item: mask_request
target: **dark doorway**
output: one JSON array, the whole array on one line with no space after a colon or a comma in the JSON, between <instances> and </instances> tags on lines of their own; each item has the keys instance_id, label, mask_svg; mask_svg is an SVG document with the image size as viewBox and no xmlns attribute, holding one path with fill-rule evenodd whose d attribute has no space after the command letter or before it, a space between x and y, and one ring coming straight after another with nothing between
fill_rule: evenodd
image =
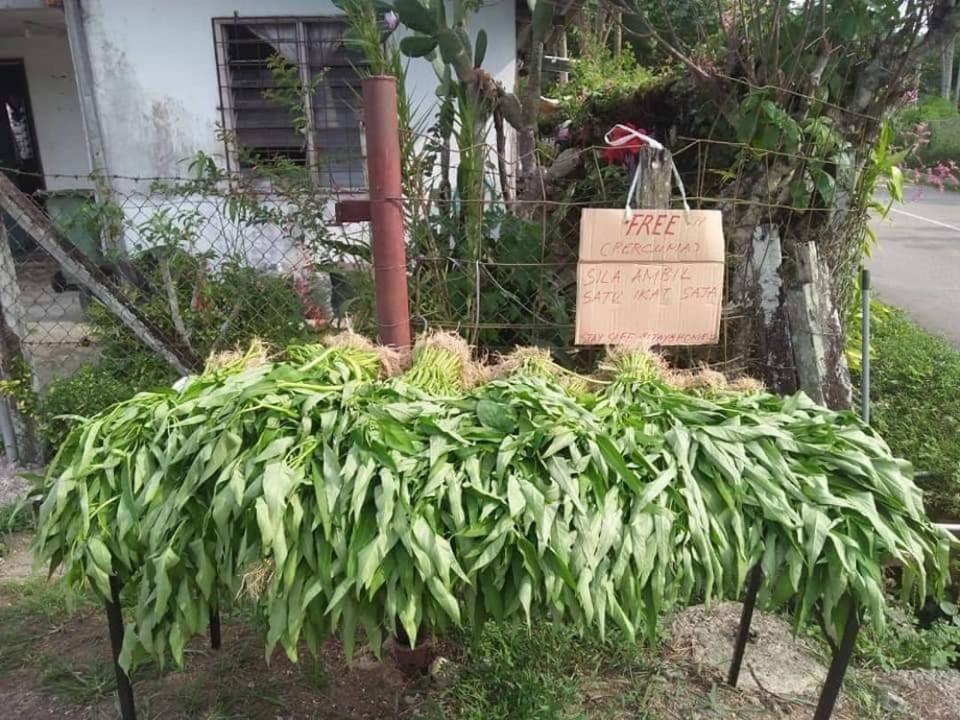
<instances>
[{"instance_id":1,"label":"dark doorway","mask_svg":"<svg viewBox=\"0 0 960 720\"><path fill-rule=\"evenodd\" d=\"M31 109L24 65L22 60L0 60L0 167L4 168L21 190L30 193L43 188L42 170Z\"/></svg>"},{"instance_id":2,"label":"dark doorway","mask_svg":"<svg viewBox=\"0 0 960 720\"><path fill-rule=\"evenodd\" d=\"M0 60L0 168L21 191L35 197L36 202L42 202L42 194L34 195L45 189L24 64L22 59ZM19 227L8 218L4 217L14 254L26 253L33 249L33 243Z\"/></svg>"}]
</instances>

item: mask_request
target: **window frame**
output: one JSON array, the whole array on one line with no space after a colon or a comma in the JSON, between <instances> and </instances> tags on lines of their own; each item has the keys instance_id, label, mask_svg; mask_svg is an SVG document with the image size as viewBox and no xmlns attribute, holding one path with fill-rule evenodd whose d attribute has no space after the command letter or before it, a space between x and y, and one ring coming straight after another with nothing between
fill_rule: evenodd
<instances>
[{"instance_id":1,"label":"window frame","mask_svg":"<svg viewBox=\"0 0 960 720\"><path fill-rule=\"evenodd\" d=\"M212 17L211 22L214 45L221 123L225 131L236 133L234 107L227 47L229 43L225 28L231 25L254 25L258 24L295 25L298 51L298 68L302 85L309 88L312 79L309 59L310 47L306 25L330 23L347 24L347 15L284 15L280 16L240 15L236 13L232 16ZM368 171L366 160L366 140L363 121L362 97L358 93L360 114L359 152L361 160L360 185L338 186L321 182L320 171L321 150L317 149L314 104L311 97L304 96L304 108L309 129L306 135L306 165L311 180L316 186L341 195L358 195L366 192L369 186ZM235 148L229 143L225 143L225 156L229 173L254 174L250 169L242 168ZM358 81L363 76L357 71Z\"/></svg>"}]
</instances>

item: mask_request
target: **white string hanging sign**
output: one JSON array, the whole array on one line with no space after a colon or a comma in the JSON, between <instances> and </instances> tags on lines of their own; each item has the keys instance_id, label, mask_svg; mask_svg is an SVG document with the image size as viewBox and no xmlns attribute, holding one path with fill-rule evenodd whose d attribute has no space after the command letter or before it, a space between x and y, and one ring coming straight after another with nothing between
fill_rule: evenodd
<instances>
[{"instance_id":1,"label":"white string hanging sign","mask_svg":"<svg viewBox=\"0 0 960 720\"><path fill-rule=\"evenodd\" d=\"M639 140L656 151L666 151L665 146L655 139L632 127L622 124L617 124L604 135L604 142L611 147L618 147ZM625 207L625 217L629 220L632 216L631 200L636 192L643 166L638 162L627 195ZM682 180L676 165L671 158L672 173L677 185L685 212L690 210ZM616 137L612 136L619 131Z\"/></svg>"},{"instance_id":2,"label":"white string hanging sign","mask_svg":"<svg viewBox=\"0 0 960 720\"><path fill-rule=\"evenodd\" d=\"M586 208L582 210L577 275L576 343L580 345L619 345L639 343L664 346L713 344L718 341L725 259L721 212L714 210L691 210L679 172L671 160L672 177L682 198L682 209L658 208L632 209L632 199L641 181L642 165L637 162L624 208ZM626 124L617 124L604 137L608 147L620 149L605 152L610 162L628 157L643 144L659 154L666 150L661 142Z\"/></svg>"}]
</instances>

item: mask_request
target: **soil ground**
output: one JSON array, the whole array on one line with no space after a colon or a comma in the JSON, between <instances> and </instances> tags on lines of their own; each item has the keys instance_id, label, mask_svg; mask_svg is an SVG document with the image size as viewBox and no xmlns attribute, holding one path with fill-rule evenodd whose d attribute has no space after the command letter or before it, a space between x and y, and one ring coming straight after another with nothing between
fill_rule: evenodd
<instances>
[{"instance_id":1,"label":"soil ground","mask_svg":"<svg viewBox=\"0 0 960 720\"><path fill-rule=\"evenodd\" d=\"M294 664L278 651L266 665L260 635L248 618L225 618L222 650L210 650L204 637L194 640L183 671L146 667L133 677L140 719L361 720L401 718L482 720L457 709L457 678L450 683L404 671L388 652L382 660L361 653L347 664L336 640L328 643L321 658ZM815 649L794 637L788 624L778 617L757 612L739 689L729 688L723 683L741 607L737 603L722 603L709 608L695 607L678 614L669 624L668 641L644 669L585 671L575 679L577 701L562 713L536 715L537 720L654 720L797 720L811 718L825 668ZM110 720L117 717L114 675L104 613L87 598L73 598L58 579L49 583L32 575L27 536L7 538L8 553L0 561L0 719L37 720L43 719ZM877 718L939 720L960 720L960 673L951 671L906 671L883 673L851 670L836 718L853 720ZM442 647L441 654L459 661L463 655L453 647Z\"/></svg>"}]
</instances>

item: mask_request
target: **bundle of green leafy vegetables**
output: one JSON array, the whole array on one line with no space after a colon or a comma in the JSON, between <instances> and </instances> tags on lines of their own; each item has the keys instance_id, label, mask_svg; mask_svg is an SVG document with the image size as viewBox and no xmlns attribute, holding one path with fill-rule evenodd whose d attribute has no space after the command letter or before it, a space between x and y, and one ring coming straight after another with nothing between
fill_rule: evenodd
<instances>
[{"instance_id":1,"label":"bundle of green leafy vegetables","mask_svg":"<svg viewBox=\"0 0 960 720\"><path fill-rule=\"evenodd\" d=\"M886 564L900 564L904 597L917 600L944 592L950 539L927 520L909 467L851 413L826 410L801 395L781 399L758 390L732 391L706 381L700 389L682 388L653 355L638 349L612 357L600 381L568 376L539 353L519 353L492 372L478 372L456 341L421 341L405 374L386 373L379 350L354 343L295 347L271 362L258 347L189 379L180 389L140 394L76 426L50 466L36 541L38 557L52 568L64 564L67 580L109 597L110 575L121 581L131 616L121 661L128 669L146 657L181 661L189 637L203 631L211 609L245 596L265 618L267 656L279 643L294 660L303 642L314 653L331 634L339 634L349 655L358 636L377 652L389 635L416 639L455 626L478 628L488 619L545 617L603 634L613 625L629 637L656 635L658 615L678 605L740 596L748 570L759 562L764 576L762 602L793 608L799 623L817 612L835 635L852 609L882 624Z\"/></svg>"}]
</instances>

